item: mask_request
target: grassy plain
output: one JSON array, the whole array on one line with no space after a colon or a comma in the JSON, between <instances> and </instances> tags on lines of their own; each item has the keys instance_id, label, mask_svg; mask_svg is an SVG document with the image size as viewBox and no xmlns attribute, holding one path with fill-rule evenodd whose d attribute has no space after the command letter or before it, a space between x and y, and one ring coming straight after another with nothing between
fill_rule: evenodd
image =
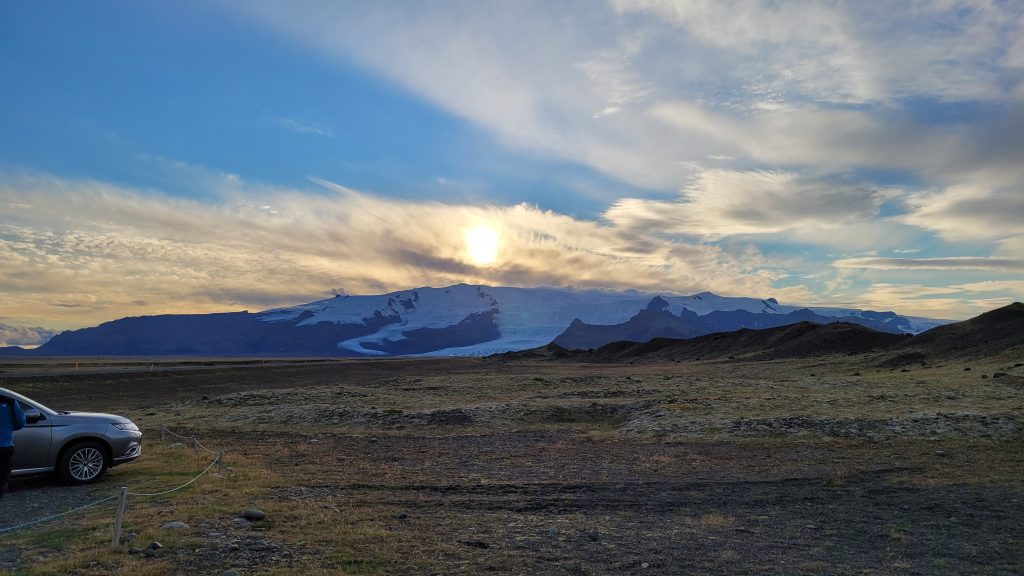
<instances>
[{"instance_id":1,"label":"grassy plain","mask_svg":"<svg viewBox=\"0 0 1024 576\"><path fill-rule=\"evenodd\" d=\"M0 363L2 384L57 408L123 413L147 431L144 458L114 471L96 487L68 489L46 480L21 480L0 504L0 527L15 517L35 517L113 493L120 484L145 492L180 483L205 466L209 458L159 441L159 426L199 438L210 448L226 450L226 469L166 498L131 500L127 519L133 547L159 541L166 547L153 558L110 550L111 508L103 507L11 536L0 535L0 558L17 574L216 574L231 567L243 574L992 574L1024 574L1024 367L1010 358L893 369L879 367L880 357L861 356L762 362L731 361L606 365L456 359L318 362L221 361L183 364L178 360ZM232 521L249 506L267 511L268 519L248 527ZM160 529L171 519L187 522L187 531Z\"/></svg>"}]
</instances>

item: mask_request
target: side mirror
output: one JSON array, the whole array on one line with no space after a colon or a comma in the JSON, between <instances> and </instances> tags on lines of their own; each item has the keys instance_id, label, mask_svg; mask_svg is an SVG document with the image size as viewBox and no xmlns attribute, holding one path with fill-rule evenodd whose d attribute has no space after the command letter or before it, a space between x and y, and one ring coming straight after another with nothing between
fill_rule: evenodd
<instances>
[{"instance_id":1,"label":"side mirror","mask_svg":"<svg viewBox=\"0 0 1024 576\"><path fill-rule=\"evenodd\" d=\"M25 410L25 416L26 422L30 424L35 423L46 418L39 410L34 408L29 408L31 409Z\"/></svg>"}]
</instances>

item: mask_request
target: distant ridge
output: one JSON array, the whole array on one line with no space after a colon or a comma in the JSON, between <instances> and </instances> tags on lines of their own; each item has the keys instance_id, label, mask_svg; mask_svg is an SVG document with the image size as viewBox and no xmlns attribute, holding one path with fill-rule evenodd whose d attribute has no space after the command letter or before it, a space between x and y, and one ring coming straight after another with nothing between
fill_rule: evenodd
<instances>
[{"instance_id":1,"label":"distant ridge","mask_svg":"<svg viewBox=\"0 0 1024 576\"><path fill-rule=\"evenodd\" d=\"M731 310L716 310L701 316L684 306L676 315L669 310L669 303L659 296L654 298L647 306L625 322L609 325L589 324L576 318L565 331L552 341L566 349L590 349L621 341L646 342L656 338L687 339L713 333L730 332L744 328L755 329L773 328L801 323L825 324L834 323L856 324L876 331L897 334L905 333L905 322L895 314L864 311L857 315L853 314L826 316L806 308L783 313L777 312L771 302L765 301L766 310L755 312L743 309Z\"/></svg>"},{"instance_id":2,"label":"distant ridge","mask_svg":"<svg viewBox=\"0 0 1024 576\"><path fill-rule=\"evenodd\" d=\"M588 324L578 318L574 319L567 329L553 340L554 344L567 349L586 349L598 347L611 342L622 341L645 342L657 337L681 339L690 338L708 333L707 324L701 321L697 314L685 309L678 315L672 314L668 309L668 304L660 296L654 298L646 307L624 323L608 325Z\"/></svg>"},{"instance_id":3,"label":"distant ridge","mask_svg":"<svg viewBox=\"0 0 1024 576\"><path fill-rule=\"evenodd\" d=\"M63 332L35 350L1 352L6 355L47 356L286 356L378 357L411 355L474 356L537 348L554 341L564 348L595 348L616 340L646 341L656 337L684 338L745 328L767 328L805 321L820 323L850 322L885 332L918 333L944 321L896 315L892 312L822 307L808 308L782 304L772 298L723 297L707 292L687 296L626 291L542 287L526 288L458 284L440 288L424 287L376 295L341 295L313 302L258 312L159 315L123 318L92 327Z\"/></svg>"},{"instance_id":4,"label":"distant ridge","mask_svg":"<svg viewBox=\"0 0 1024 576\"><path fill-rule=\"evenodd\" d=\"M941 326L915 336L880 332L859 324L840 322L825 324L802 322L765 329L744 329L709 334L687 339L655 338L645 342L619 341L590 349L567 349L554 342L545 347L497 356L504 360L545 359L584 362L608 362L708 360L728 358L758 360L834 355L855 355L873 353L896 352L896 356L882 364L898 365L934 358L977 358L1019 353L1024 358L1024 303L1014 303L962 322Z\"/></svg>"}]
</instances>

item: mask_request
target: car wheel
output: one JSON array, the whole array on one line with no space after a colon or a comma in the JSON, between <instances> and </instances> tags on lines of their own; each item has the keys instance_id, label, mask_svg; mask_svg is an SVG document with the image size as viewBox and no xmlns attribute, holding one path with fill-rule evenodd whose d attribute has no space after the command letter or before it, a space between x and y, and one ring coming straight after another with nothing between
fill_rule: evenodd
<instances>
[{"instance_id":1,"label":"car wheel","mask_svg":"<svg viewBox=\"0 0 1024 576\"><path fill-rule=\"evenodd\" d=\"M64 451L59 466L59 473L62 480L69 484L87 484L99 480L105 473L108 467L108 461L105 447L97 442L89 441L85 441L74 444Z\"/></svg>"}]
</instances>

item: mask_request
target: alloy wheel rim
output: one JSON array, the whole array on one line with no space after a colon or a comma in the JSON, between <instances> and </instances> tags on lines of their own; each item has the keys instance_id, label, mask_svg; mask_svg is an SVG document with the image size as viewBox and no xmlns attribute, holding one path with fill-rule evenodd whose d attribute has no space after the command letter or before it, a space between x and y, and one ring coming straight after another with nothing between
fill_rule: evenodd
<instances>
[{"instance_id":1,"label":"alloy wheel rim","mask_svg":"<svg viewBox=\"0 0 1024 576\"><path fill-rule=\"evenodd\" d=\"M72 455L69 468L71 474L76 480L85 481L93 479L103 470L104 458L101 452L95 448L87 447L77 451Z\"/></svg>"}]
</instances>

